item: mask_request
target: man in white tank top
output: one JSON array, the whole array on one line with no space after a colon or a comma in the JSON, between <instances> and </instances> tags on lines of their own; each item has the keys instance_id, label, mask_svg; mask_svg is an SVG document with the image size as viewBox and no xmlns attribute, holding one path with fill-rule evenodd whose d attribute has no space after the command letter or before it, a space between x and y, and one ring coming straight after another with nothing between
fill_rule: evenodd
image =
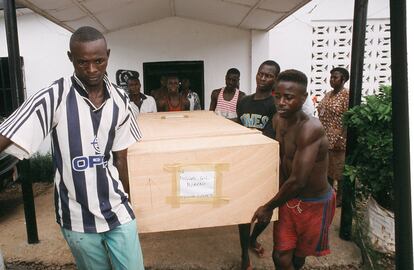
<instances>
[{"instance_id":1,"label":"man in white tank top","mask_svg":"<svg viewBox=\"0 0 414 270\"><path fill-rule=\"evenodd\" d=\"M236 110L237 104L246 94L238 89L239 86L240 72L237 68L232 68L227 71L225 79L226 86L218 89L213 90L211 95L210 110L215 112L215 113L224 117L228 119L235 120L237 119L237 114Z\"/></svg>"}]
</instances>

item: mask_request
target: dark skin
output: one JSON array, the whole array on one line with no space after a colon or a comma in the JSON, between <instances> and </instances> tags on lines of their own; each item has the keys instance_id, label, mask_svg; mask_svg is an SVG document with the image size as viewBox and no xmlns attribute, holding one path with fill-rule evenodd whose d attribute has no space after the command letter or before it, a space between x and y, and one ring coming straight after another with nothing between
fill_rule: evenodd
<instances>
[{"instance_id":1,"label":"dark skin","mask_svg":"<svg viewBox=\"0 0 414 270\"><path fill-rule=\"evenodd\" d=\"M261 234L266 227L270 221L268 221L255 224L252 234L250 236L251 224L239 224L239 234L242 251L242 256L241 269L249 269L250 261L248 251L249 247L258 249L262 246L257 242L257 237ZM258 70L256 76L256 92L254 96L254 100L262 100L267 98L272 95L272 90L274 86L277 75L277 71L275 67L270 65L261 65Z\"/></svg>"},{"instance_id":2,"label":"dark skin","mask_svg":"<svg viewBox=\"0 0 414 270\"><path fill-rule=\"evenodd\" d=\"M168 95L167 84L167 77L165 76L161 76L160 83L160 88L152 90L151 89L150 95L153 96L156 102L157 107L157 111L161 111L161 107L159 103L159 100L163 99Z\"/></svg>"},{"instance_id":3,"label":"dark skin","mask_svg":"<svg viewBox=\"0 0 414 270\"><path fill-rule=\"evenodd\" d=\"M236 74L230 74L232 73L228 74L227 74L225 78L226 86L224 89L223 96L224 100L228 101L232 100L239 85L240 76ZM212 91L211 98L210 106L209 110L213 112L216 108L219 94L221 90L221 87L220 89L216 89ZM238 102L242 99L241 98L245 96L244 92L240 91L239 94L237 103Z\"/></svg>"},{"instance_id":4,"label":"dark skin","mask_svg":"<svg viewBox=\"0 0 414 270\"><path fill-rule=\"evenodd\" d=\"M167 88L168 90L167 95L160 97L158 101L157 102L157 110L159 106L159 111L161 111L165 112L169 111L169 104L173 107L177 107L179 106L181 111L189 110L190 108L190 103L186 96L180 94L179 91L179 82L178 78L174 77L171 77L167 79Z\"/></svg>"},{"instance_id":5,"label":"dark skin","mask_svg":"<svg viewBox=\"0 0 414 270\"><path fill-rule=\"evenodd\" d=\"M335 71L331 73L330 80L330 84L333 89L333 93L336 94L340 91L344 89L344 85L346 81L344 78L342 73L338 71Z\"/></svg>"},{"instance_id":6,"label":"dark skin","mask_svg":"<svg viewBox=\"0 0 414 270\"><path fill-rule=\"evenodd\" d=\"M104 100L104 84L103 80L108 62L110 51L107 47L104 39L98 39L98 40L87 42L73 42L70 46L70 50L67 54L74 67L75 73L87 89L89 99L97 108L103 104Z\"/></svg>"},{"instance_id":7,"label":"dark skin","mask_svg":"<svg viewBox=\"0 0 414 270\"><path fill-rule=\"evenodd\" d=\"M327 180L328 152L328 141L323 128L318 119L308 117L301 109L307 95L305 87L296 82L284 81L279 81L275 93L277 112L273 119L273 125L276 131L276 139L280 144L280 190L269 202L258 208L253 217L252 222L256 221L263 222L270 221L274 209L281 206L289 200L299 196L303 198L314 198L325 194L329 191L330 186ZM275 251L273 254L273 259L277 268L283 270L287 269L291 270L298 269L304 265L305 258L295 256L295 249L281 252Z\"/></svg>"},{"instance_id":8,"label":"dark skin","mask_svg":"<svg viewBox=\"0 0 414 270\"><path fill-rule=\"evenodd\" d=\"M3 152L12 142L12 141L0 134L0 152Z\"/></svg>"},{"instance_id":9,"label":"dark skin","mask_svg":"<svg viewBox=\"0 0 414 270\"><path fill-rule=\"evenodd\" d=\"M129 181L128 168L127 153L127 149L123 149L125 150L111 152L113 153L114 163L114 165L117 169L119 173L119 177L122 183L125 192L128 193L129 197L128 198L130 202L130 192Z\"/></svg>"},{"instance_id":10,"label":"dark skin","mask_svg":"<svg viewBox=\"0 0 414 270\"><path fill-rule=\"evenodd\" d=\"M182 82L181 88L181 92L183 96L187 96L190 90L190 83L189 79L183 79Z\"/></svg>"},{"instance_id":11,"label":"dark skin","mask_svg":"<svg viewBox=\"0 0 414 270\"><path fill-rule=\"evenodd\" d=\"M129 96L132 102L133 101L138 107L139 108L141 108L142 102L143 102L140 96L141 83L140 83L139 79L129 79L127 83L128 83L128 86Z\"/></svg>"}]
</instances>

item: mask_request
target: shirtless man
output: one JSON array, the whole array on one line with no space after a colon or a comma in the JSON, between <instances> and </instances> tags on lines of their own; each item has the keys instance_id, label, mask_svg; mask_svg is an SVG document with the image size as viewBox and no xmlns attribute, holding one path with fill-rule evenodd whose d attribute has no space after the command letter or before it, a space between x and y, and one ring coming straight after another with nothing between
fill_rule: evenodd
<instances>
[{"instance_id":1,"label":"shirtless man","mask_svg":"<svg viewBox=\"0 0 414 270\"><path fill-rule=\"evenodd\" d=\"M173 111L182 111L190 109L190 102L187 98L187 96L184 96L179 93L179 80L177 76L169 76L167 79L167 94L160 97L157 101L157 107L158 111L164 112Z\"/></svg>"},{"instance_id":2,"label":"shirtless man","mask_svg":"<svg viewBox=\"0 0 414 270\"><path fill-rule=\"evenodd\" d=\"M245 93L239 90L240 71L236 68L232 68L228 70L225 78L226 86L218 89L213 90L211 96L210 108L209 110L228 119L237 120L237 114L236 109L237 105L241 98L245 96Z\"/></svg>"},{"instance_id":3,"label":"shirtless man","mask_svg":"<svg viewBox=\"0 0 414 270\"><path fill-rule=\"evenodd\" d=\"M287 70L279 74L275 93L277 112L273 119L273 123L276 133L276 139L280 144L280 190L269 202L258 208L251 221L268 222L271 218L274 209L279 207L279 221L274 224L274 241L273 260L278 270L292 270L299 269L304 265L306 256L322 256L330 253L328 242L328 231L335 212L335 194L327 180L328 154L328 141L323 127L317 118L307 116L302 110L302 106L307 96L307 76L301 72L296 70Z\"/></svg>"},{"instance_id":4,"label":"shirtless man","mask_svg":"<svg viewBox=\"0 0 414 270\"><path fill-rule=\"evenodd\" d=\"M160 88L151 90L150 93L151 96L155 99L157 107L157 110L160 111L159 105L159 101L167 96L167 76L163 75L160 78Z\"/></svg>"}]
</instances>

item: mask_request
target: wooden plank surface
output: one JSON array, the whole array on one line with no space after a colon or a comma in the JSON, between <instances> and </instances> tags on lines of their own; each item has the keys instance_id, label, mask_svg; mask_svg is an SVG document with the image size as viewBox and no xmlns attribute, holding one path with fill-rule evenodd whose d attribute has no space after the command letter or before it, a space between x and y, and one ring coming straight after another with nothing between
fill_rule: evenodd
<instances>
[{"instance_id":1,"label":"wooden plank surface","mask_svg":"<svg viewBox=\"0 0 414 270\"><path fill-rule=\"evenodd\" d=\"M276 194L278 187L278 143L256 132L242 127L244 132L234 132L233 128L237 129L241 126L224 119L225 127L220 130L227 130L227 133L213 135L215 131L207 130L208 136L203 136L197 131L193 138L183 134L183 138L146 139L129 148L129 166L131 199L138 223L139 232L154 232L230 225L250 222L252 216L257 207L263 204ZM173 203L171 198L179 198L174 187L177 182L176 174L171 170L171 166L199 165L220 164L227 168L221 172L220 184L221 200L189 203ZM159 129L159 125L150 121L141 122L141 127L145 130L153 132L148 134L158 134L151 129ZM209 126L216 116L209 114L198 114L206 120L201 122ZM188 124L185 120L180 123L167 122L177 129ZM187 121L197 122L196 119L186 118ZM155 114L146 118L157 118ZM165 126L160 129L169 130ZM175 136L168 132L169 136ZM221 121L216 119L216 123Z\"/></svg>"},{"instance_id":2,"label":"wooden plank surface","mask_svg":"<svg viewBox=\"0 0 414 270\"><path fill-rule=\"evenodd\" d=\"M260 133L259 131L247 128L223 117L219 117L213 111L184 111L182 112L163 112L147 114L139 114L137 118L138 123L143 135L143 141L168 139L187 138L203 137L223 135L230 135Z\"/></svg>"}]
</instances>

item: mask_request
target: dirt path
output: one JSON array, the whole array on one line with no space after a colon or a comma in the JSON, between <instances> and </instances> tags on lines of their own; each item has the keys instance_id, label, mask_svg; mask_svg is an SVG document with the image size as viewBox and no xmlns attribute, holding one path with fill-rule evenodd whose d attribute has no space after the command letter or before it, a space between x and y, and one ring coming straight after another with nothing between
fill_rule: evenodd
<instances>
[{"instance_id":1,"label":"dirt path","mask_svg":"<svg viewBox=\"0 0 414 270\"><path fill-rule=\"evenodd\" d=\"M237 226L229 226L191 230L145 234L140 235L146 269L151 270L216 270L239 269L240 250L239 245ZM7 207L7 211L3 210L3 215L0 215L0 248L3 252L8 268L14 270L35 269L53 269L74 270L73 259L67 246L61 235L59 227L55 221L53 205L53 188L49 186L35 187L37 195L35 202L40 243L35 245L27 245L23 208L20 204L11 208L11 200L0 200L0 208ZM321 258L308 258L305 269L358 269L361 259L359 250L353 243L340 240L338 236L339 213L338 212L330 235L332 254ZM252 254L252 262L256 270L274 269L271 258L272 238L272 227L268 226L261 238L262 243L266 250L265 258L260 259ZM7 206L3 206L6 201Z\"/></svg>"}]
</instances>

